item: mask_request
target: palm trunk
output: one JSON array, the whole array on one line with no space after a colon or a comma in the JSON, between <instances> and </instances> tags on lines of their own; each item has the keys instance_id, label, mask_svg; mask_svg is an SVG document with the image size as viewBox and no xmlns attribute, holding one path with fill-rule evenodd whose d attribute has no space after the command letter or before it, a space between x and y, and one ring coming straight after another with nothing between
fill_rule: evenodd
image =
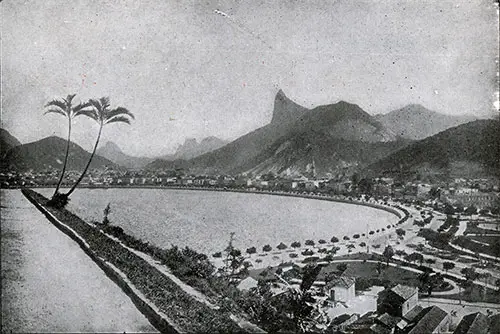
<instances>
[{"instance_id":1,"label":"palm trunk","mask_svg":"<svg viewBox=\"0 0 500 334\"><path fill-rule=\"evenodd\" d=\"M100 138L102 130L104 124L101 122L99 131L96 142L94 146L93 150L86 166L79 178L70 190L66 195L68 198L75 189L82 180L86 173L90 165L99 143Z\"/></svg>"},{"instance_id":2,"label":"palm trunk","mask_svg":"<svg viewBox=\"0 0 500 334\"><path fill-rule=\"evenodd\" d=\"M65 157L62 170L61 175L60 177L54 193L53 198L58 193L60 186L63 180L66 169L68 159L70 143L71 131L71 117L68 116L69 124L68 137L67 141Z\"/></svg>"}]
</instances>

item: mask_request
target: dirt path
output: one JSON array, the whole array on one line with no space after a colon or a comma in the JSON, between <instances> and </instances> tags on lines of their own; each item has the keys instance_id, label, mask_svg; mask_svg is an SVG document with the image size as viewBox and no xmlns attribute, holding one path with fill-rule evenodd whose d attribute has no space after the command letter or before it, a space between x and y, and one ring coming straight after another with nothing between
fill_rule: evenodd
<instances>
[{"instance_id":1,"label":"dirt path","mask_svg":"<svg viewBox=\"0 0 500 334\"><path fill-rule=\"evenodd\" d=\"M132 302L73 241L55 227L32 205L25 198L19 190L1 190L1 212L2 222L1 226L2 302L2 331L11 332L156 332L145 317L137 310Z\"/></svg>"}]
</instances>

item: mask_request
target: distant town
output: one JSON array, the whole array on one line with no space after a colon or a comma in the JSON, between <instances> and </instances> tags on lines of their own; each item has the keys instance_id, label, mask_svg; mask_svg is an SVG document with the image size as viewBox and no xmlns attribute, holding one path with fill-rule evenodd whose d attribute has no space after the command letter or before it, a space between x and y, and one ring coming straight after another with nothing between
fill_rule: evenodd
<instances>
[{"instance_id":1,"label":"distant town","mask_svg":"<svg viewBox=\"0 0 500 334\"><path fill-rule=\"evenodd\" d=\"M463 209L473 206L480 210L485 209L499 210L500 202L499 192L500 180L493 178L470 179L458 178L447 181L440 181L432 184L418 181L401 181L391 177L361 178L356 174L350 175L339 174L331 178L316 178L313 174L309 177L303 176L291 179L278 177L270 173L262 175L198 175L186 174L181 170L174 170L161 172L145 171L118 171L110 169L104 171L94 170L89 172L81 182L81 187L156 187L215 188L320 193L350 196L361 194L365 194L377 197L386 197L408 201L434 201L434 203L448 203ZM2 188L41 187L52 187L57 184L59 176L58 170L40 172L31 171L23 172L0 172L0 183ZM62 185L72 185L79 176L79 171L69 171Z\"/></svg>"}]
</instances>

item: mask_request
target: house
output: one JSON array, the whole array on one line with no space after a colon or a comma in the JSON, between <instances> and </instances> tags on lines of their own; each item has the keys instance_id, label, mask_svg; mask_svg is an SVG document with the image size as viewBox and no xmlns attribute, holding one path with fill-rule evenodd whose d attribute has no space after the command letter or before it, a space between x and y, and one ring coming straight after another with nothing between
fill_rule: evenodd
<instances>
[{"instance_id":1,"label":"house","mask_svg":"<svg viewBox=\"0 0 500 334\"><path fill-rule=\"evenodd\" d=\"M377 312L380 314L388 313L388 314L399 317L403 317L409 312L417 305L418 301L418 288L414 287L404 286L399 284L394 287L390 289L386 289L380 292L377 301Z\"/></svg>"},{"instance_id":2,"label":"house","mask_svg":"<svg viewBox=\"0 0 500 334\"><path fill-rule=\"evenodd\" d=\"M456 334L473 334L486 333L489 326L489 322L488 317L480 312L477 312L464 316L453 333Z\"/></svg>"},{"instance_id":3,"label":"house","mask_svg":"<svg viewBox=\"0 0 500 334\"><path fill-rule=\"evenodd\" d=\"M333 319L328 326L327 332L330 332L343 331L349 326L355 322L359 319L359 315L357 314L343 314Z\"/></svg>"},{"instance_id":4,"label":"house","mask_svg":"<svg viewBox=\"0 0 500 334\"><path fill-rule=\"evenodd\" d=\"M237 286L237 288L241 291L249 290L258 286L258 281L250 276L246 278L240 281L240 282Z\"/></svg>"},{"instance_id":5,"label":"house","mask_svg":"<svg viewBox=\"0 0 500 334\"><path fill-rule=\"evenodd\" d=\"M417 321L409 325L410 330L405 332L409 334L416 334L427 333L431 334L448 332L450 323L450 317L447 312L436 306L432 306L422 310L417 318Z\"/></svg>"},{"instance_id":6,"label":"house","mask_svg":"<svg viewBox=\"0 0 500 334\"><path fill-rule=\"evenodd\" d=\"M348 302L355 298L355 278L346 275L342 275L328 282L325 286L325 291L328 296L330 300L337 302Z\"/></svg>"}]
</instances>

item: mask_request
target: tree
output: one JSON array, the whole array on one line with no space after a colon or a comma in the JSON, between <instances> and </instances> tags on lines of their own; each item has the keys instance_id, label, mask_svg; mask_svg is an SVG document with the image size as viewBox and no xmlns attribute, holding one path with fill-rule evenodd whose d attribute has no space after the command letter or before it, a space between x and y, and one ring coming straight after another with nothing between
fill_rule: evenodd
<instances>
[{"instance_id":1,"label":"tree","mask_svg":"<svg viewBox=\"0 0 500 334\"><path fill-rule=\"evenodd\" d=\"M292 241L291 247L294 248L299 248L301 247L301 243L297 241L293 242Z\"/></svg>"},{"instance_id":2,"label":"tree","mask_svg":"<svg viewBox=\"0 0 500 334\"><path fill-rule=\"evenodd\" d=\"M110 203L109 202L103 211L103 219L102 224L105 226L109 224L109 220L108 217L111 211Z\"/></svg>"},{"instance_id":3,"label":"tree","mask_svg":"<svg viewBox=\"0 0 500 334\"><path fill-rule=\"evenodd\" d=\"M455 264L452 262L447 261L443 263L443 268L447 274L448 270L453 270L451 269L455 268Z\"/></svg>"},{"instance_id":4,"label":"tree","mask_svg":"<svg viewBox=\"0 0 500 334\"><path fill-rule=\"evenodd\" d=\"M468 207L467 208L464 212L465 215L473 215L477 214L477 210L479 209L473 205L472 205Z\"/></svg>"},{"instance_id":5,"label":"tree","mask_svg":"<svg viewBox=\"0 0 500 334\"><path fill-rule=\"evenodd\" d=\"M52 197L48 204L57 207L64 207L67 203L67 198L59 193L59 190L63 180L67 165L69 153L69 150L71 139L72 122L73 118L80 115L90 106L89 103L81 103L74 106L72 102L76 94L72 94L63 99L56 99L49 102L44 106L49 109L43 114L55 113L63 116L68 119L68 133L65 156L60 177L56 186L56 188Z\"/></svg>"},{"instance_id":6,"label":"tree","mask_svg":"<svg viewBox=\"0 0 500 334\"><path fill-rule=\"evenodd\" d=\"M394 255L394 250L391 245L387 245L384 250L383 255L386 260L387 267L389 262Z\"/></svg>"},{"instance_id":7,"label":"tree","mask_svg":"<svg viewBox=\"0 0 500 334\"><path fill-rule=\"evenodd\" d=\"M331 243L335 243L339 241L340 240L336 237L334 235L331 239Z\"/></svg>"},{"instance_id":8,"label":"tree","mask_svg":"<svg viewBox=\"0 0 500 334\"><path fill-rule=\"evenodd\" d=\"M466 280L474 281L474 280L478 278L478 274L475 270L475 268L464 267L460 272L464 275Z\"/></svg>"},{"instance_id":9,"label":"tree","mask_svg":"<svg viewBox=\"0 0 500 334\"><path fill-rule=\"evenodd\" d=\"M353 248L354 250L355 246L353 244L349 244L345 247L347 247L349 253L353 252L352 251Z\"/></svg>"},{"instance_id":10,"label":"tree","mask_svg":"<svg viewBox=\"0 0 500 334\"><path fill-rule=\"evenodd\" d=\"M424 258L422 254L415 252L410 254L405 257L405 260L409 262L414 262L419 261L421 266L423 264Z\"/></svg>"},{"instance_id":11,"label":"tree","mask_svg":"<svg viewBox=\"0 0 500 334\"><path fill-rule=\"evenodd\" d=\"M98 100L94 99L88 101L93 108L89 110L86 109L80 110L79 115L84 115L96 121L99 125L99 131L92 153L82 173L76 182L65 196L68 198L82 180L86 173L91 163L97 149L102 132L103 127L108 124L115 123L123 123L130 124L130 120L135 118L133 114L128 110L122 107L118 107L114 109L110 109L110 101L108 97L103 97Z\"/></svg>"},{"instance_id":12,"label":"tree","mask_svg":"<svg viewBox=\"0 0 500 334\"><path fill-rule=\"evenodd\" d=\"M320 244L324 244L327 242L325 241L327 240L322 239L318 240L318 243Z\"/></svg>"},{"instance_id":13,"label":"tree","mask_svg":"<svg viewBox=\"0 0 500 334\"><path fill-rule=\"evenodd\" d=\"M400 228L396 229L396 233L402 240L406 234L406 231L403 229Z\"/></svg>"},{"instance_id":14,"label":"tree","mask_svg":"<svg viewBox=\"0 0 500 334\"><path fill-rule=\"evenodd\" d=\"M256 251L256 247L249 247L251 248L247 248L246 253L250 255L253 254L254 254L258 251Z\"/></svg>"},{"instance_id":15,"label":"tree","mask_svg":"<svg viewBox=\"0 0 500 334\"><path fill-rule=\"evenodd\" d=\"M263 247L263 252L270 252L272 249L272 247L268 244Z\"/></svg>"},{"instance_id":16,"label":"tree","mask_svg":"<svg viewBox=\"0 0 500 334\"><path fill-rule=\"evenodd\" d=\"M306 246L314 246L315 244L313 240L306 240L305 243Z\"/></svg>"},{"instance_id":17,"label":"tree","mask_svg":"<svg viewBox=\"0 0 500 334\"><path fill-rule=\"evenodd\" d=\"M282 241L277 247L277 249L282 250L286 249L287 247Z\"/></svg>"}]
</instances>

